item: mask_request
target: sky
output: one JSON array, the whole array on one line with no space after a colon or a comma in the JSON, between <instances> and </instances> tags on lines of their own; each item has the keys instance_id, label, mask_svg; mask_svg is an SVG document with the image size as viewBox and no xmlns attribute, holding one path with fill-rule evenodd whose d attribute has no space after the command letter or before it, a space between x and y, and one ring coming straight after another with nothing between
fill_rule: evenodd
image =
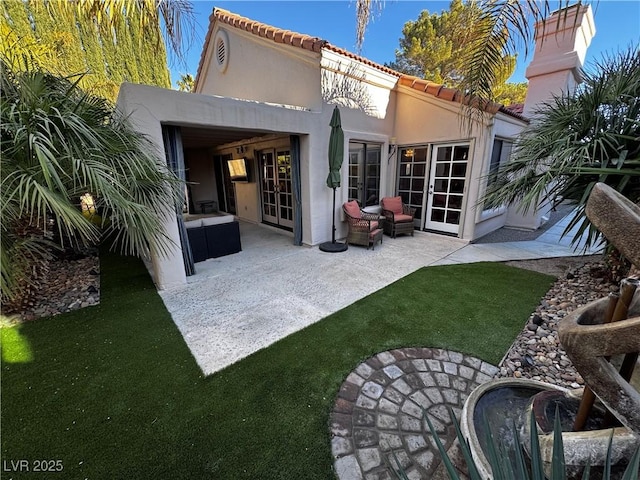
<instances>
[{"instance_id":1,"label":"sky","mask_svg":"<svg viewBox=\"0 0 640 480\"><path fill-rule=\"evenodd\" d=\"M215 6L272 26L318 37L349 51L356 52L355 41L356 9L354 0L278 0L240 0L224 1L194 0L193 4L197 25L184 63L174 62L170 65L172 81L175 85L181 74L190 73L195 77L206 32L208 28L208 19ZM382 9L375 13L365 35L364 43L360 54L373 61L382 64L395 60L395 51L398 47L404 24L408 21L417 19L421 11L426 9L431 13L438 13L448 9L449 1L417 0L386 0ZM631 44L640 45L640 0L591 0L596 26L596 34L588 50L586 61L587 66L594 60L601 59L603 54L610 54L624 49ZM518 58L517 68L509 81L518 82L526 81L524 74L532 54L525 56L523 48ZM560 0L549 0L553 9L560 4Z\"/></svg>"}]
</instances>

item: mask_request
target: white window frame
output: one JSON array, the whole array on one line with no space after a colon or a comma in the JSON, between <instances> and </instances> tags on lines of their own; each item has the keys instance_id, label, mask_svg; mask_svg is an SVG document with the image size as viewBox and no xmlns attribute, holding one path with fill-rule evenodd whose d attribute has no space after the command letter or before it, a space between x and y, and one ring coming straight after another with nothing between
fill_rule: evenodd
<instances>
[{"instance_id":1,"label":"white window frame","mask_svg":"<svg viewBox=\"0 0 640 480\"><path fill-rule=\"evenodd\" d=\"M494 137L485 175L485 191L496 179L491 177L492 170L496 171L503 165L509 162L512 151L515 143L513 139L500 137ZM507 210L505 205L492 208L483 208L480 219L482 221L502 214ZM495 155L496 151L496 145L499 141L500 149L499 155ZM508 144L508 148L504 147Z\"/></svg>"}]
</instances>

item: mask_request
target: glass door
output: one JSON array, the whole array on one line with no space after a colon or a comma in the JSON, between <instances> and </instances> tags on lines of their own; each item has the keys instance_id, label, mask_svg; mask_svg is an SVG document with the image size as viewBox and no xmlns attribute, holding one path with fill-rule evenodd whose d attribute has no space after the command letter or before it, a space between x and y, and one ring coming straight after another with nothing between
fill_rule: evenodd
<instances>
[{"instance_id":1,"label":"glass door","mask_svg":"<svg viewBox=\"0 0 640 480\"><path fill-rule=\"evenodd\" d=\"M461 220L469 151L469 145L434 146L432 157L427 205L427 217L425 223L425 228L444 232L457 234Z\"/></svg>"},{"instance_id":2,"label":"glass door","mask_svg":"<svg viewBox=\"0 0 640 480\"><path fill-rule=\"evenodd\" d=\"M227 161L233 158L231 154L227 154L225 155L218 155L214 157L214 164L216 179L216 183L218 195L218 204L221 211L231 214L236 214L236 207L235 190L234 185L231 179L227 165Z\"/></svg>"},{"instance_id":3,"label":"glass door","mask_svg":"<svg viewBox=\"0 0 640 480\"><path fill-rule=\"evenodd\" d=\"M398 178L398 195L401 196L403 203L415 208L414 224L418 228L422 228L423 204L426 191L426 180L428 153L428 147L408 147L400 149L400 154Z\"/></svg>"},{"instance_id":4,"label":"glass door","mask_svg":"<svg viewBox=\"0 0 640 480\"><path fill-rule=\"evenodd\" d=\"M262 213L263 221L278 226L288 229L293 229L293 200L291 176L291 158L289 150L267 150L259 152L260 163L262 178L261 186L262 190Z\"/></svg>"},{"instance_id":5,"label":"glass door","mask_svg":"<svg viewBox=\"0 0 640 480\"><path fill-rule=\"evenodd\" d=\"M362 207L378 205L380 201L379 195L380 185L381 153L381 145L377 144L367 144L350 142L349 147L348 192L348 196L349 200L357 200Z\"/></svg>"}]
</instances>

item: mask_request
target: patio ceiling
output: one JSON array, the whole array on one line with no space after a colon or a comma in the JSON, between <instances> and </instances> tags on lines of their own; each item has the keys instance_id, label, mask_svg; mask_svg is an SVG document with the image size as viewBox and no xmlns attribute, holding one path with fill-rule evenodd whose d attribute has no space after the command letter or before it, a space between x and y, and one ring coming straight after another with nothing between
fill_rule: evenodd
<instances>
[{"instance_id":1,"label":"patio ceiling","mask_svg":"<svg viewBox=\"0 0 640 480\"><path fill-rule=\"evenodd\" d=\"M211 148L255 138L274 133L264 131L252 130L232 129L199 127L181 126L183 147L188 149L193 148Z\"/></svg>"}]
</instances>

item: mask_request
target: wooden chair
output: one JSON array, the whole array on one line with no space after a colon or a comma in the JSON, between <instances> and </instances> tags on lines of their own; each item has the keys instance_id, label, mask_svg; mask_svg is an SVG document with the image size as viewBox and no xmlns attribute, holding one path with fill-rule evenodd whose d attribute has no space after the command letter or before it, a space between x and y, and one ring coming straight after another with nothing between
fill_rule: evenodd
<instances>
[{"instance_id":1,"label":"wooden chair","mask_svg":"<svg viewBox=\"0 0 640 480\"><path fill-rule=\"evenodd\" d=\"M367 247L368 250L371 245L375 250L375 243L379 241L382 243L383 229L381 224L385 221L377 214L369 213L362 211L357 201L354 200L343 204L343 210L347 219L348 227L347 243L361 245Z\"/></svg>"},{"instance_id":2,"label":"wooden chair","mask_svg":"<svg viewBox=\"0 0 640 480\"><path fill-rule=\"evenodd\" d=\"M394 238L399 234L409 234L414 235L414 218L416 209L404 204L400 196L394 197L384 197L381 201L382 213L385 217L384 228L384 233Z\"/></svg>"}]
</instances>

